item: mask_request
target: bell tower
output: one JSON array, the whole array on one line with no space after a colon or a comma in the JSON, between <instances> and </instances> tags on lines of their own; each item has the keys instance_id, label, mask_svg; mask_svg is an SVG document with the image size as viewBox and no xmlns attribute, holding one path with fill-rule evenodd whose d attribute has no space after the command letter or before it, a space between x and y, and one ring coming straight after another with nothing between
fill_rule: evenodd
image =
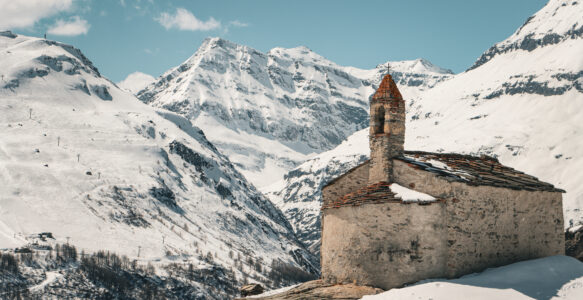
<instances>
[{"instance_id":1,"label":"bell tower","mask_svg":"<svg viewBox=\"0 0 583 300\"><path fill-rule=\"evenodd\" d=\"M379 182L392 182L392 158L403 155L405 134L405 103L391 75L387 73L370 101L370 126L369 143L371 152L369 174L369 184L373 184Z\"/></svg>"}]
</instances>

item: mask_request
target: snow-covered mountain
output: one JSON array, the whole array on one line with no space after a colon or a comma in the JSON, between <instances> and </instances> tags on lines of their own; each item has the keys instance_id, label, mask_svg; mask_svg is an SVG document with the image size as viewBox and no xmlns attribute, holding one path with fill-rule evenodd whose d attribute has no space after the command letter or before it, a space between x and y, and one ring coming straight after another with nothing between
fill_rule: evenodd
<instances>
[{"instance_id":1,"label":"snow-covered mountain","mask_svg":"<svg viewBox=\"0 0 583 300\"><path fill-rule=\"evenodd\" d=\"M245 176L258 187L266 186L281 178L286 172L315 154L332 149L354 132L368 125L368 99L386 71L386 63L370 70L339 66L305 47L300 47L289 49L275 48L266 53L218 38L210 38L205 40L193 56L180 65L168 71L136 95L145 103L181 114L208 133L209 140L228 156ZM414 61L392 62L391 66L396 78L404 88L411 88L411 94L451 77L451 71L434 66L426 60L419 59Z\"/></svg>"},{"instance_id":2,"label":"snow-covered mountain","mask_svg":"<svg viewBox=\"0 0 583 300\"><path fill-rule=\"evenodd\" d=\"M483 54L470 69L419 93L411 93L398 83L407 104L407 122L405 148L411 150L495 155L502 163L535 176L567 191L564 195L565 224L569 226L583 222L583 171L583 61L583 3L576 1L551 0L547 5L533 16L509 38L495 45ZM319 237L319 210L321 198L321 187L329 180L369 158L368 129L364 129L351 136L337 148L313 157L285 175L285 179L263 190L281 207L301 238L317 252Z\"/></svg>"},{"instance_id":3,"label":"snow-covered mountain","mask_svg":"<svg viewBox=\"0 0 583 300\"><path fill-rule=\"evenodd\" d=\"M155 80L154 76L140 72L134 72L129 74L125 79L117 83L118 87L123 89L132 93L136 93L143 89L149 84Z\"/></svg>"},{"instance_id":4,"label":"snow-covered mountain","mask_svg":"<svg viewBox=\"0 0 583 300\"><path fill-rule=\"evenodd\" d=\"M320 212L321 204L321 188L329 181L341 175L368 159L370 154L368 140L368 127L355 133L333 150L329 150L309 159L285 175L283 179L267 187L262 190L284 213L292 225L298 237L310 250L319 255L321 228Z\"/></svg>"},{"instance_id":5,"label":"snow-covered mountain","mask_svg":"<svg viewBox=\"0 0 583 300\"><path fill-rule=\"evenodd\" d=\"M89 60L76 48L53 41L0 32L0 218L0 248L19 247L32 241L30 237L42 232L51 232L59 243L69 242L88 253L103 249L160 265L170 262L193 263L196 269L219 268L232 271L231 284L235 285L249 278L266 283L272 261L280 261L312 273L317 273L317 261L297 240L290 225L279 210L256 189L206 137L204 133L180 115L146 105L102 76ZM222 298L221 294L208 296Z\"/></svg>"}]
</instances>

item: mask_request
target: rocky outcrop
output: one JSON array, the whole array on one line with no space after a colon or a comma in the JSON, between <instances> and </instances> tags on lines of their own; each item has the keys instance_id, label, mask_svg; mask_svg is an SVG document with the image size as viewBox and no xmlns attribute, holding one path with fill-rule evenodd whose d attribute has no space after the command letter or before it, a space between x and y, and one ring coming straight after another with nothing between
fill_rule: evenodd
<instances>
[{"instance_id":1,"label":"rocky outcrop","mask_svg":"<svg viewBox=\"0 0 583 300\"><path fill-rule=\"evenodd\" d=\"M565 233L565 254L569 256L573 257L583 262L583 227L581 227L575 231L567 230Z\"/></svg>"},{"instance_id":2,"label":"rocky outcrop","mask_svg":"<svg viewBox=\"0 0 583 300\"><path fill-rule=\"evenodd\" d=\"M320 280L314 280L299 285L291 289L281 293L262 297L253 297L256 299L285 299L289 300L312 299L359 299L366 295L372 295L384 292L381 289L367 286L361 286L354 284L328 284L324 283Z\"/></svg>"},{"instance_id":3,"label":"rocky outcrop","mask_svg":"<svg viewBox=\"0 0 583 300\"><path fill-rule=\"evenodd\" d=\"M248 296L257 295L263 293L264 289L260 284L249 284L249 285L242 286L240 290L241 296Z\"/></svg>"}]
</instances>

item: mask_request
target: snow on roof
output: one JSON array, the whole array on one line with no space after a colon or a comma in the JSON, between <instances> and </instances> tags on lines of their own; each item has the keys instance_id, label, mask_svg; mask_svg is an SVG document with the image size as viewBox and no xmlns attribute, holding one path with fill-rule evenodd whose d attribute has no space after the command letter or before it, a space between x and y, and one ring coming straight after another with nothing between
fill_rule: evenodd
<instances>
[{"instance_id":1,"label":"snow on roof","mask_svg":"<svg viewBox=\"0 0 583 300\"><path fill-rule=\"evenodd\" d=\"M563 190L556 188L551 184L543 182L532 176L503 165L495 158L487 156L476 156L451 153L434 153L418 151L405 151L404 156L394 158L404 162L413 168L433 173L450 181L458 181L474 186L492 186L517 190L563 192ZM403 202L408 203L414 202L425 203L439 200L429 195L405 188L396 184L387 182L379 182L359 189L355 191L323 203L321 209L334 208L345 206L357 206L367 203ZM371 161L366 161L342 175L328 182L326 186L332 185L340 178Z\"/></svg>"},{"instance_id":2,"label":"snow on roof","mask_svg":"<svg viewBox=\"0 0 583 300\"><path fill-rule=\"evenodd\" d=\"M392 183L390 186L391 191L394 193L397 198L401 198L405 202L427 202L436 201L436 198L424 193L419 192L402 186L396 183Z\"/></svg>"},{"instance_id":3,"label":"snow on roof","mask_svg":"<svg viewBox=\"0 0 583 300\"><path fill-rule=\"evenodd\" d=\"M345 206L359 206L363 204L376 204L393 202L396 203L410 203L429 204L439 200L429 195L403 187L395 183L383 182L378 182L359 189L354 192L345 195L336 199L322 203L322 209L333 208L337 208Z\"/></svg>"},{"instance_id":4,"label":"snow on roof","mask_svg":"<svg viewBox=\"0 0 583 300\"><path fill-rule=\"evenodd\" d=\"M448 179L454 181L461 181L473 186L484 185L519 190L540 191L563 192L563 190L556 188L551 184L543 182L537 178L501 164L496 158L483 155L479 156L466 155L451 153L434 153L418 151L405 151L404 156L395 158L407 163L413 167L422 170L435 173Z\"/></svg>"}]
</instances>

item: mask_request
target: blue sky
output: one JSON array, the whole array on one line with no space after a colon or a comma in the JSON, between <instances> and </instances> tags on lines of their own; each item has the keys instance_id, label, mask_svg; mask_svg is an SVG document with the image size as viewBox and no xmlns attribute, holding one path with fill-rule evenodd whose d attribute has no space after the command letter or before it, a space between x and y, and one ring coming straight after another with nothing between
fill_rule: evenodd
<instances>
[{"instance_id":1,"label":"blue sky","mask_svg":"<svg viewBox=\"0 0 583 300\"><path fill-rule=\"evenodd\" d=\"M455 73L464 71L491 45L508 37L532 15L546 4L546 0L480 0L318 1L274 1L227 1L98 0L5 0L0 0L0 30L10 29L17 33L40 36L48 31L48 38L71 44L81 49L94 63L104 75L117 82L136 70L156 77L168 69L181 63L194 53L204 38L218 36L265 52L274 47L293 47L304 45L336 63L364 68L371 68L388 60L399 60L425 58L439 66L452 69Z\"/></svg>"}]
</instances>

